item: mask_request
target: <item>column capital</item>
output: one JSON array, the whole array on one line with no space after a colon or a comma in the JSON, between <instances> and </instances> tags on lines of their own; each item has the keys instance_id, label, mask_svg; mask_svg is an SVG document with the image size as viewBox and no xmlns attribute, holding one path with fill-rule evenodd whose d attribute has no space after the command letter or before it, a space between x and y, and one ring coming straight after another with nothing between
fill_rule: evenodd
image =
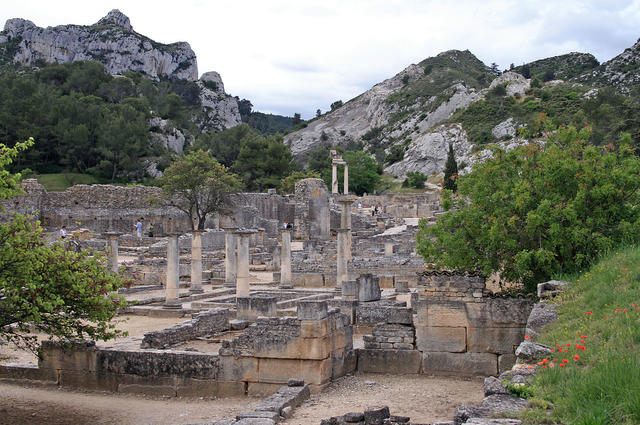
<instances>
[{"instance_id":1,"label":"column capital","mask_svg":"<svg viewBox=\"0 0 640 425\"><path fill-rule=\"evenodd\" d=\"M344 195L337 198L336 201L338 203L352 204L357 198L353 196L348 195Z\"/></svg>"}]
</instances>

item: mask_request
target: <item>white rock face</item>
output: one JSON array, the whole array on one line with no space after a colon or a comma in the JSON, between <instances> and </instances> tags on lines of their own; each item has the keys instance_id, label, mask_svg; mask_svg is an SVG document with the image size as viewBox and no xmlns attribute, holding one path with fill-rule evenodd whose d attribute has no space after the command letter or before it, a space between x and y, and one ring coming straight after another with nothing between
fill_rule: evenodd
<instances>
[{"instance_id":1,"label":"white rock face","mask_svg":"<svg viewBox=\"0 0 640 425\"><path fill-rule=\"evenodd\" d=\"M241 117L236 98L226 94L224 90L224 85L220 75L216 72L211 71L203 74L197 83L201 90L200 97L204 113L202 116L196 119L197 125L203 130L209 128L225 129L233 127L241 123Z\"/></svg>"},{"instance_id":2,"label":"white rock face","mask_svg":"<svg viewBox=\"0 0 640 425\"><path fill-rule=\"evenodd\" d=\"M297 156L319 146L324 142L335 145L341 145L358 140L366 133L373 128L387 124L391 114L397 110L395 106L387 103L385 99L405 85L402 80L405 75L409 75L409 81L416 78L425 71L417 65L411 65L395 76L376 85L371 89L346 103L340 108L310 123L306 128L285 136L285 143L290 145L293 154Z\"/></svg>"},{"instance_id":3,"label":"white rock face","mask_svg":"<svg viewBox=\"0 0 640 425\"><path fill-rule=\"evenodd\" d=\"M515 124L513 118L509 118L495 126L492 130L492 134L495 138L499 139L505 136L509 136L514 137L517 129Z\"/></svg>"},{"instance_id":4,"label":"white rock face","mask_svg":"<svg viewBox=\"0 0 640 425\"><path fill-rule=\"evenodd\" d=\"M513 96L518 93L520 96L524 96L526 91L530 88L531 80L527 79L520 74L513 72L505 72L493 80L488 89L492 89L497 86L506 82L507 83L506 90L508 96Z\"/></svg>"},{"instance_id":5,"label":"white rock face","mask_svg":"<svg viewBox=\"0 0 640 425\"><path fill-rule=\"evenodd\" d=\"M184 133L175 127L167 120L157 117L155 117L149 120L149 125L152 130L151 133L152 141L161 145L166 148L170 149L177 153L181 153L183 151L186 140Z\"/></svg>"},{"instance_id":6,"label":"white rock face","mask_svg":"<svg viewBox=\"0 0 640 425\"><path fill-rule=\"evenodd\" d=\"M5 25L3 35L5 41L20 40L13 62L28 66L40 60L50 63L60 63L83 60L92 60L102 63L110 74L121 74L130 70L143 72L153 78L161 76L170 76L195 81L198 75L196 56L187 42L181 42L165 45L155 42L133 31L129 18L117 10L113 10L94 25L88 26L70 25L42 28L36 26L33 22L22 19L9 19Z\"/></svg>"}]
</instances>

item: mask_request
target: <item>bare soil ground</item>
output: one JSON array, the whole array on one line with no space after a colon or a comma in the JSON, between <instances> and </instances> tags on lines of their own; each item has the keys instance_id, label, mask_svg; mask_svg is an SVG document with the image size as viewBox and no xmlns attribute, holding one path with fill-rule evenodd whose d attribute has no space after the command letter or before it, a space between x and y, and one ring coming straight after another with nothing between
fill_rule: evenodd
<instances>
[{"instance_id":1,"label":"bare soil ground","mask_svg":"<svg viewBox=\"0 0 640 425\"><path fill-rule=\"evenodd\" d=\"M82 424L105 425L115 424L130 425L148 424L159 425L198 423L235 417L237 413L253 410L262 400L258 398L244 397L217 399L187 398L164 398L106 393L89 393L46 387L30 387L0 383L0 422L4 425L30 424L39 425L77 425ZM392 414L410 416L414 422L429 423L438 420L451 420L455 409L461 404L479 403L482 399L482 378L437 377L410 375L359 374L341 378L320 394L315 395L295 411L293 417L283 423L287 425L318 425L321 419L352 412L363 411L369 406L388 405Z\"/></svg>"}]
</instances>

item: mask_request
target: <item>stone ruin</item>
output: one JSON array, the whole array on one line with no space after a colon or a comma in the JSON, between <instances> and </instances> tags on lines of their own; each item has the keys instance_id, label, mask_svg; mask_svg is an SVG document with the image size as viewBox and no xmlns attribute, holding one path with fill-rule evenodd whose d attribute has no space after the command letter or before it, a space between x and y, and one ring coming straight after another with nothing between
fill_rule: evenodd
<instances>
[{"instance_id":1,"label":"stone ruin","mask_svg":"<svg viewBox=\"0 0 640 425\"><path fill-rule=\"evenodd\" d=\"M312 392L320 391L337 378L355 372L402 374L458 373L494 376L511 368L515 362L514 350L522 340L533 302L529 298L504 296L487 291L484 276L469 273L428 271L421 257L415 255L415 237L419 217L433 222L441 212L437 194L367 196L359 198L329 193L321 179L308 179L297 182L295 196L283 196L273 193L236 195L236 208L231 215L211 217L204 232L190 231L189 221L181 211L152 203L158 188L78 185L61 192L47 192L33 180L24 181L25 195L2 202L9 211L34 212L54 235L63 223L72 230L82 228L92 235L79 242L83 247L107 252L111 270L136 277L136 285L119 291L134 302L122 313L155 317L183 317L187 320L169 328L147 332L137 345L103 347L90 342L74 343L70 348L58 343L45 343L39 365L0 365L0 378L43 380L65 387L174 396L207 396L292 394L290 378ZM139 217L154 223L154 237L134 237L133 225ZM205 352L181 349L187 343L204 340L216 342ZM270 417L274 414L260 410L257 417ZM281 228L284 222L293 223L293 230ZM378 215L372 214L374 205L383 207ZM384 423L406 423L386 417ZM283 403L275 416L282 416Z\"/></svg>"}]
</instances>

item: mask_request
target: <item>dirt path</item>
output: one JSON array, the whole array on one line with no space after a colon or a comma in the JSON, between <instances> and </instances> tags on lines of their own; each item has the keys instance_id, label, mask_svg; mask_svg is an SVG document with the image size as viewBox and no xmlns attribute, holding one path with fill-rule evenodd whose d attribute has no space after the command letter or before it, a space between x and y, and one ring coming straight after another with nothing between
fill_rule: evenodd
<instances>
[{"instance_id":1,"label":"dirt path","mask_svg":"<svg viewBox=\"0 0 640 425\"><path fill-rule=\"evenodd\" d=\"M294 412L294 416L286 421L283 425L318 425L322 419L354 412L362 412L369 406L388 405L392 415L409 416L412 422L431 423L439 420L451 421L456 408L462 404L479 404L483 398L483 378L434 377L423 375L397 375L359 374L354 376L347 376L333 383L327 391L313 396Z\"/></svg>"},{"instance_id":2,"label":"dirt path","mask_svg":"<svg viewBox=\"0 0 640 425\"><path fill-rule=\"evenodd\" d=\"M186 398L164 398L104 393L89 393L53 388L29 387L0 383L0 424L5 425L32 424L37 425L78 425L82 424L103 425L162 425L195 423L234 418L237 413L253 410L262 400L258 398L242 397L218 399ZM415 422L430 423L439 420L451 420L454 411L460 404L479 403L482 399L482 378L471 379L412 375L399 376L395 375L360 374L355 376L348 376L335 382L323 393L315 395L295 411L294 416L286 421L284 425L318 425L322 419L351 412L364 411L366 407L374 405L389 405L392 414L408 416Z\"/></svg>"},{"instance_id":3,"label":"dirt path","mask_svg":"<svg viewBox=\"0 0 640 425\"><path fill-rule=\"evenodd\" d=\"M233 419L237 413L251 410L260 403L262 399L245 397L204 400L206 399L159 398L103 393L87 393L57 389L47 389L4 384L0 383L0 423L4 425L16 425L20 424L43 425L154 425L200 423L220 419Z\"/></svg>"}]
</instances>

